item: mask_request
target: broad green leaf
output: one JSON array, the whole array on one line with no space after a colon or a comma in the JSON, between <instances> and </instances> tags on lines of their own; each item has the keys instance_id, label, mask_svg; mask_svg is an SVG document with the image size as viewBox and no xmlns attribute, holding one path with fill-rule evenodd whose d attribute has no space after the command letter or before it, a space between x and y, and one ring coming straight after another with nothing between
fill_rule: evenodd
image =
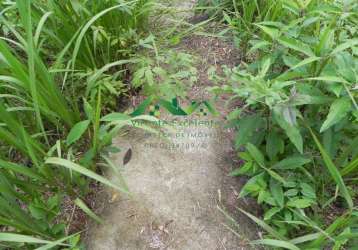
<instances>
[{"instance_id":1,"label":"broad green leaf","mask_svg":"<svg viewBox=\"0 0 358 250\"><path fill-rule=\"evenodd\" d=\"M257 50L268 46L272 44L266 41L259 41L253 45L247 53L248 54L250 54Z\"/></svg>"},{"instance_id":2,"label":"broad green leaf","mask_svg":"<svg viewBox=\"0 0 358 250\"><path fill-rule=\"evenodd\" d=\"M42 209L44 208L37 207L32 204L30 204L28 210L29 208L29 210L31 214L34 218L39 220L42 219L46 219L47 214L46 210Z\"/></svg>"},{"instance_id":3,"label":"broad green leaf","mask_svg":"<svg viewBox=\"0 0 358 250\"><path fill-rule=\"evenodd\" d=\"M239 151L237 154L237 156L241 159L242 159L246 161L252 161L253 159L249 153L249 152L246 151L242 152Z\"/></svg>"},{"instance_id":4,"label":"broad green leaf","mask_svg":"<svg viewBox=\"0 0 358 250\"><path fill-rule=\"evenodd\" d=\"M319 42L316 47L315 50L316 50L316 54L321 55L327 54L322 52L330 51L334 42L334 35L335 31L332 29L331 25L327 25L326 27L323 27L319 38Z\"/></svg>"},{"instance_id":5,"label":"broad green leaf","mask_svg":"<svg viewBox=\"0 0 358 250\"><path fill-rule=\"evenodd\" d=\"M298 194L298 190L296 189L291 189L287 190L284 194L285 196L292 197L297 195Z\"/></svg>"},{"instance_id":6,"label":"broad green leaf","mask_svg":"<svg viewBox=\"0 0 358 250\"><path fill-rule=\"evenodd\" d=\"M59 158L51 157L46 160L45 164L50 164L55 165L62 166L86 176L95 180L99 182L115 189L122 192L127 193L129 191L122 188L116 184L101 176L94 172L83 167L68 160L63 159Z\"/></svg>"},{"instance_id":7,"label":"broad green leaf","mask_svg":"<svg viewBox=\"0 0 358 250\"><path fill-rule=\"evenodd\" d=\"M284 186L285 187L291 188L295 188L297 185L298 184L294 181L287 181Z\"/></svg>"},{"instance_id":8,"label":"broad green leaf","mask_svg":"<svg viewBox=\"0 0 358 250\"><path fill-rule=\"evenodd\" d=\"M301 198L303 199L296 199L288 201L286 205L289 207L300 208L306 208L312 205L313 203L313 201L309 199Z\"/></svg>"},{"instance_id":9,"label":"broad green leaf","mask_svg":"<svg viewBox=\"0 0 358 250\"><path fill-rule=\"evenodd\" d=\"M279 134L273 131L269 132L266 138L266 152L269 157L271 160L275 158L276 157L278 153L282 153L284 149L284 143Z\"/></svg>"},{"instance_id":10,"label":"broad green leaf","mask_svg":"<svg viewBox=\"0 0 358 250\"><path fill-rule=\"evenodd\" d=\"M346 186L340 173L329 156L327 152L326 152L318 139L311 129L310 130L310 131L315 142L317 146L318 147L324 162L331 176L338 186L350 209L351 211L353 208L353 201L351 196Z\"/></svg>"},{"instance_id":11,"label":"broad green leaf","mask_svg":"<svg viewBox=\"0 0 358 250\"><path fill-rule=\"evenodd\" d=\"M351 100L347 97L342 97L333 102L331 106L327 117L320 130L320 132L322 132L341 121L347 114L350 111L351 107Z\"/></svg>"},{"instance_id":12,"label":"broad green leaf","mask_svg":"<svg viewBox=\"0 0 358 250\"><path fill-rule=\"evenodd\" d=\"M258 192L263 188L258 184L260 180L262 180L264 172L259 174L254 176L250 178L242 188L239 194L240 199L241 198L244 197L250 193L254 192Z\"/></svg>"},{"instance_id":13,"label":"broad green leaf","mask_svg":"<svg viewBox=\"0 0 358 250\"><path fill-rule=\"evenodd\" d=\"M150 86L154 85L154 78L153 73L151 69L147 69L145 72L145 77L148 84Z\"/></svg>"},{"instance_id":14,"label":"broad green leaf","mask_svg":"<svg viewBox=\"0 0 358 250\"><path fill-rule=\"evenodd\" d=\"M282 208L276 207L274 207L270 209L265 212L264 216L264 220L270 220L272 217L273 216L282 210L280 209Z\"/></svg>"},{"instance_id":15,"label":"broad green leaf","mask_svg":"<svg viewBox=\"0 0 358 250\"><path fill-rule=\"evenodd\" d=\"M259 73L259 77L263 78L265 77L267 73L270 68L271 64L271 58L267 57L269 58L264 59L264 61L262 63L261 69Z\"/></svg>"},{"instance_id":16,"label":"broad green leaf","mask_svg":"<svg viewBox=\"0 0 358 250\"><path fill-rule=\"evenodd\" d=\"M281 183L278 182L273 179L271 179L270 184L270 190L273 197L278 205L282 208L283 208L284 204L284 198L283 189Z\"/></svg>"},{"instance_id":17,"label":"broad green leaf","mask_svg":"<svg viewBox=\"0 0 358 250\"><path fill-rule=\"evenodd\" d=\"M316 199L316 195L315 190L312 186L306 183L300 183L300 186L302 190L301 191L304 196L311 199Z\"/></svg>"},{"instance_id":18,"label":"broad green leaf","mask_svg":"<svg viewBox=\"0 0 358 250\"><path fill-rule=\"evenodd\" d=\"M294 67L294 66L302 61L300 58L290 54L286 55L284 55L283 54L282 59L285 65L289 67L289 68ZM302 73L303 71L301 70L297 70Z\"/></svg>"},{"instance_id":19,"label":"broad green leaf","mask_svg":"<svg viewBox=\"0 0 358 250\"><path fill-rule=\"evenodd\" d=\"M270 203L270 196L271 196L269 192L262 188L261 188L259 192L258 191L257 202L258 204L262 204L263 202L268 200ZM273 205L276 205L275 201L274 203L273 201Z\"/></svg>"},{"instance_id":20,"label":"broad green leaf","mask_svg":"<svg viewBox=\"0 0 358 250\"><path fill-rule=\"evenodd\" d=\"M280 35L280 31L276 28L272 28L267 26L256 24L254 25L257 25L261 30L262 28L262 31L269 35L273 40L277 39Z\"/></svg>"},{"instance_id":21,"label":"broad green leaf","mask_svg":"<svg viewBox=\"0 0 358 250\"><path fill-rule=\"evenodd\" d=\"M299 129L295 126L290 125L283 117L279 110L275 109L274 112L275 119L279 125L286 133L291 142L292 142L300 153L303 153L303 140L301 135Z\"/></svg>"},{"instance_id":22,"label":"broad green leaf","mask_svg":"<svg viewBox=\"0 0 358 250\"><path fill-rule=\"evenodd\" d=\"M285 170L286 169L295 169L304 165L310 162L311 162L311 160L307 158L300 156L290 156L292 157L288 157L273 165L272 168Z\"/></svg>"},{"instance_id":23,"label":"broad green leaf","mask_svg":"<svg viewBox=\"0 0 358 250\"><path fill-rule=\"evenodd\" d=\"M232 171L229 175L230 176L239 176L244 174L251 170L253 166L253 162L246 162L243 166Z\"/></svg>"},{"instance_id":24,"label":"broad green leaf","mask_svg":"<svg viewBox=\"0 0 358 250\"><path fill-rule=\"evenodd\" d=\"M341 44L334 49L331 54L333 55L340 52L345 50L349 48L351 48L357 45L358 45L358 39L352 39L345 42L346 43Z\"/></svg>"},{"instance_id":25,"label":"broad green leaf","mask_svg":"<svg viewBox=\"0 0 358 250\"><path fill-rule=\"evenodd\" d=\"M287 241L278 240L272 239L259 239L261 240L257 240L251 241L251 244L263 245L272 246L278 248L283 248L291 250L300 250L300 248L299 248L293 244Z\"/></svg>"},{"instance_id":26,"label":"broad green leaf","mask_svg":"<svg viewBox=\"0 0 358 250\"><path fill-rule=\"evenodd\" d=\"M320 57L313 56L308 58L307 58L301 61L295 65L290 68L290 70L295 70L293 69L299 68L306 65L321 59Z\"/></svg>"},{"instance_id":27,"label":"broad green leaf","mask_svg":"<svg viewBox=\"0 0 358 250\"><path fill-rule=\"evenodd\" d=\"M69 145L73 144L75 142L81 138L81 137L87 129L90 123L89 119L88 120L82 121L74 125L74 126L71 130L66 139L66 144Z\"/></svg>"},{"instance_id":28,"label":"broad green leaf","mask_svg":"<svg viewBox=\"0 0 358 250\"><path fill-rule=\"evenodd\" d=\"M252 116L247 116L243 118L241 118L238 122L239 129L238 130L235 137L235 148L237 149L243 145L249 142L252 136L255 132L257 128L261 127L261 124L262 120L259 115L250 115Z\"/></svg>"},{"instance_id":29,"label":"broad green leaf","mask_svg":"<svg viewBox=\"0 0 358 250\"><path fill-rule=\"evenodd\" d=\"M251 193L255 193L260 191L263 188L260 185L254 182L250 182L248 181L242 188L239 195L240 197L244 197Z\"/></svg>"},{"instance_id":30,"label":"broad green leaf","mask_svg":"<svg viewBox=\"0 0 358 250\"><path fill-rule=\"evenodd\" d=\"M265 162L263 154L260 151L257 147L250 143L248 143L246 147L248 151L255 161L262 167L266 166L265 165Z\"/></svg>"},{"instance_id":31,"label":"broad green leaf","mask_svg":"<svg viewBox=\"0 0 358 250\"><path fill-rule=\"evenodd\" d=\"M326 105L327 103L331 103L332 99L331 97L325 96L318 96L306 94L297 94L291 98L291 102L290 100L291 105L297 106L309 104L321 104ZM330 85L331 86L334 84Z\"/></svg>"},{"instance_id":32,"label":"broad green leaf","mask_svg":"<svg viewBox=\"0 0 358 250\"><path fill-rule=\"evenodd\" d=\"M263 200L265 203L270 205L271 206L277 206L277 205L274 199L270 194L270 192L266 191L264 192L266 193L265 196L264 195Z\"/></svg>"},{"instance_id":33,"label":"broad green leaf","mask_svg":"<svg viewBox=\"0 0 358 250\"><path fill-rule=\"evenodd\" d=\"M291 38L287 37L282 37L278 39L277 39L280 44L287 47L302 53L310 57L315 57L315 55L314 53L309 46L301 42L296 39Z\"/></svg>"},{"instance_id":34,"label":"broad green leaf","mask_svg":"<svg viewBox=\"0 0 358 250\"><path fill-rule=\"evenodd\" d=\"M291 106L286 106L288 107L283 107L282 110L283 111L282 113L283 117L287 123L291 126L296 126L297 124L296 120L297 114L296 110L295 108Z\"/></svg>"},{"instance_id":35,"label":"broad green leaf","mask_svg":"<svg viewBox=\"0 0 358 250\"><path fill-rule=\"evenodd\" d=\"M338 67L337 73L350 83L355 83L357 78L356 74L356 68L351 66L356 64L355 60L356 61L355 57L348 52L343 52L338 54L337 54L334 60L335 65Z\"/></svg>"},{"instance_id":36,"label":"broad green leaf","mask_svg":"<svg viewBox=\"0 0 358 250\"><path fill-rule=\"evenodd\" d=\"M286 184L286 182L284 178L274 171L270 169L263 166L261 167L266 170L269 175L275 179L283 184Z\"/></svg>"}]
</instances>

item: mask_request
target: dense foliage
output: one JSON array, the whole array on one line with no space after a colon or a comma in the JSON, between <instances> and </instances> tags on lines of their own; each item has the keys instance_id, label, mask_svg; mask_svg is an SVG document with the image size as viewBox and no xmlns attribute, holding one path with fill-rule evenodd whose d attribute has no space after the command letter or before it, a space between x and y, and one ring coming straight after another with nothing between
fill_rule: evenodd
<instances>
[{"instance_id":1,"label":"dense foliage","mask_svg":"<svg viewBox=\"0 0 358 250\"><path fill-rule=\"evenodd\" d=\"M0 148L0 232L1 249L32 249L38 244L45 244L49 248L61 244L72 249L78 249L79 235L69 235L70 218L61 217L61 207L65 196L91 216L91 212L81 200L89 189L89 177L121 191L126 190L110 182L96 173L95 161L100 153L113 149L109 147L112 138L121 127L130 123L131 116L104 116L104 108L124 94L130 87L126 82L129 69L127 65L134 62L133 54L140 46L140 40L144 38L144 29L151 4L148 0L132 1L47 1L34 0L32 1L1 1L0 24ZM25 236L14 233L19 233L32 236Z\"/></svg>"},{"instance_id":2,"label":"dense foliage","mask_svg":"<svg viewBox=\"0 0 358 250\"><path fill-rule=\"evenodd\" d=\"M156 120L152 117L143 116L135 117L117 112L119 101L139 87L148 95L168 98L185 97L187 88L197 80L197 72L193 66L194 58L188 54L158 50L155 36L146 33L148 17L153 8L153 1L147 0L122 1L110 0L46 1L0 0L0 243L0 249L33 249L41 245L45 250L61 244L58 248L81 249L80 234L69 231L71 221L61 215L65 198L77 206L97 221L102 222L83 202L92 179L123 192L128 191L98 174L97 163L112 165L105 153L118 150L110 146L113 136L133 119ZM264 210L261 219L242 211L266 231L264 238L251 242L276 248L297 249L338 249L353 247L358 244L357 178L358 172L358 113L357 94L358 84L358 3L354 0L198 0L199 10L223 20L230 28L224 32L242 52L243 62L235 68L224 67L220 74L210 70L210 77L221 86L210 88L214 94L229 93L232 101L238 99L244 103L227 116L231 125L237 128L235 146L244 164L231 173L232 176L244 175L249 179L239 195L254 197ZM180 42L176 24L164 37L174 44Z\"/></svg>"},{"instance_id":3,"label":"dense foliage","mask_svg":"<svg viewBox=\"0 0 358 250\"><path fill-rule=\"evenodd\" d=\"M212 76L215 81L230 83L222 87L215 87L211 90L219 94L223 90L244 101L243 105L231 113L228 118L238 130L235 142L238 150L246 149L238 155L245 160L245 164L233 172L234 176L244 175L250 178L239 195L255 197L264 210L263 220L251 217L268 232L266 238L253 243L293 249L322 249L326 247L334 249L357 245L358 213L356 209L358 162L357 138L358 120L357 92L358 72L358 3L354 1L325 1L321 0L303 1L254 1L229 1L221 9L220 15L230 27L235 38L234 43L243 50L244 62L232 69L224 68L225 74ZM334 213L334 218L328 220L326 215Z\"/></svg>"}]
</instances>

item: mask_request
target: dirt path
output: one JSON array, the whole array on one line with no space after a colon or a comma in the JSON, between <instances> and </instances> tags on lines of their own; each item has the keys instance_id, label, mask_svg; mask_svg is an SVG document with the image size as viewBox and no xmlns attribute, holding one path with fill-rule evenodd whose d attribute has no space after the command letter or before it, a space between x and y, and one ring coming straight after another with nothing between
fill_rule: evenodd
<instances>
[{"instance_id":1,"label":"dirt path","mask_svg":"<svg viewBox=\"0 0 358 250\"><path fill-rule=\"evenodd\" d=\"M238 200L238 196L242 183L237 179L232 178L227 175L238 164L231 160L233 152L232 145L232 131L223 128L224 122L223 117L227 111L223 104L225 100L221 99L216 105L222 114L221 117L205 117L193 116L189 118L176 118L177 124L177 130L161 136L151 135L143 131L130 129L125 137L119 137L114 144L122 149L122 153L113 155L112 159L120 170L132 194L131 197L116 193L111 190L106 190L106 195L102 197L104 210L101 216L106 222L102 225L94 225L88 235L87 245L89 250L131 250L152 249L185 250L250 249L245 239L252 238L257 238L257 228L245 217L239 214L235 207L240 206L253 212L253 206L245 200ZM196 55L199 59L198 68L200 79L199 83L190 91L189 96L196 99L208 96L206 89L209 83L206 76L206 70L211 64L219 67L223 64L232 63L239 59L238 53L228 44L218 39L195 36L191 36L183 41L176 49ZM124 154L129 148L132 152L131 160L123 167ZM236 221L235 225L225 216L221 210L227 211ZM185 6L191 5L193 1L186 1ZM116 174L112 173L112 179L116 181ZM199 124L194 121L205 121L205 124Z\"/></svg>"}]
</instances>

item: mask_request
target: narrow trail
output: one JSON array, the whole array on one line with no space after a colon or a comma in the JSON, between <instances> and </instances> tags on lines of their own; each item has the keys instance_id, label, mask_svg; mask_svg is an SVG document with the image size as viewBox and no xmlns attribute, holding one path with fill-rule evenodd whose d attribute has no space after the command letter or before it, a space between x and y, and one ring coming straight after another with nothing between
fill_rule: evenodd
<instances>
[{"instance_id":1,"label":"narrow trail","mask_svg":"<svg viewBox=\"0 0 358 250\"><path fill-rule=\"evenodd\" d=\"M250 211L254 210L250 202L237 197L243 183L227 175L238 164L232 161L232 131L223 128L226 111L225 99L220 99L216 106L222 115L218 117L205 117L206 123L200 125L194 122L204 119L195 115L188 118L176 118L178 125L177 130L166 135L157 136L135 129L130 129L125 136L118 137L114 144L122 149L121 153L112 155L112 159L121 172L132 195L130 197L107 189L101 199L103 209L101 217L106 221L103 225L93 225L87 236L87 246L89 250L128 250L155 249L184 250L251 249L245 239L257 238L257 228L245 217L237 212L236 205ZM199 81L190 91L189 96L194 99L201 99L209 96L206 89L209 84L206 72L211 65L235 64L239 58L238 54L232 46L219 39L192 35L181 42L176 49L196 56L198 60ZM124 154L130 148L132 152L131 160L123 167ZM236 221L236 225L221 211L226 211ZM192 6L193 1L184 1L180 6ZM121 181L115 173L111 173L113 180Z\"/></svg>"}]
</instances>

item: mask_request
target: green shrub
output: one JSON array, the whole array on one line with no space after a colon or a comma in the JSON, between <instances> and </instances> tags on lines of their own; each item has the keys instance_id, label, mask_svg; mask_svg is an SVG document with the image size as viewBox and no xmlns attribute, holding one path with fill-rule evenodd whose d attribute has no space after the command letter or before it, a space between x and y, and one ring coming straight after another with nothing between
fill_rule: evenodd
<instances>
[{"instance_id":1,"label":"green shrub","mask_svg":"<svg viewBox=\"0 0 358 250\"><path fill-rule=\"evenodd\" d=\"M332 246L337 249L345 244L354 245L354 241L347 237L342 241L338 240L344 234L355 232L357 225L357 214L353 202L356 195L351 177L356 177L358 172L357 128L358 112L357 100L358 52L357 26L358 22L358 4L353 1L317 1L276 1L261 17L258 12L264 2L258 1L242 2L235 7L237 13L241 13L240 17L234 14L226 17L231 26L238 31L247 32L250 46L247 51L252 63L244 63L233 69L225 69L226 75L213 77L218 81L230 82L230 85L215 87L211 90L217 93L224 91L233 94L233 99L238 98L244 100L245 104L228 115L231 122L238 130L235 141L237 150L246 149L240 156L246 161L245 165L234 171L232 175L248 175L250 179L241 191L241 196L249 195L255 197L265 210L264 220L277 231L277 235L269 234L279 240L320 232L326 223L324 219L327 207L344 206L346 218L338 228L333 225L327 234L335 243L323 240L327 236L317 235L302 242L296 241L300 248ZM254 2L258 5L247 20L245 11ZM278 241L262 241L263 244L280 246ZM272 8L281 12L272 16ZM304 210L307 217L302 215ZM242 28L241 24L248 28Z\"/></svg>"},{"instance_id":2,"label":"green shrub","mask_svg":"<svg viewBox=\"0 0 358 250\"><path fill-rule=\"evenodd\" d=\"M34 1L0 1L8 6L0 14L1 31L0 44L0 177L0 234L1 248L22 249L34 249L38 244L52 246L64 244L70 248L79 246L79 235L66 235L68 226L61 216L61 206L66 195L86 212L93 216L78 198L82 198L87 194L90 178L126 193L125 189L116 185L96 174L96 162L100 153L106 153L113 137L124 125L130 125L132 117L122 114L104 117L102 96L124 78L122 74L124 65L135 61L130 58L145 25L149 1L125 2L116 7L117 1ZM110 79L105 72L110 69L116 71ZM155 119L143 116L135 119ZM112 69L116 66L123 67Z\"/></svg>"},{"instance_id":3,"label":"green shrub","mask_svg":"<svg viewBox=\"0 0 358 250\"><path fill-rule=\"evenodd\" d=\"M76 64L76 69L98 69L109 63L122 59L126 59L130 57L133 52L140 36L147 24L146 20L151 6L151 1L147 0L131 1L124 1L120 2L112 0L98 1L36 1L33 1L33 19L40 24L43 19L42 35L39 39L39 45L45 43L44 51L46 55L52 55L56 61L57 54L51 54L55 51L61 51L69 46L66 56L77 62L71 62ZM81 43L78 49L76 58L71 58L76 47L76 41L82 29L92 23L81 39Z\"/></svg>"}]
</instances>

